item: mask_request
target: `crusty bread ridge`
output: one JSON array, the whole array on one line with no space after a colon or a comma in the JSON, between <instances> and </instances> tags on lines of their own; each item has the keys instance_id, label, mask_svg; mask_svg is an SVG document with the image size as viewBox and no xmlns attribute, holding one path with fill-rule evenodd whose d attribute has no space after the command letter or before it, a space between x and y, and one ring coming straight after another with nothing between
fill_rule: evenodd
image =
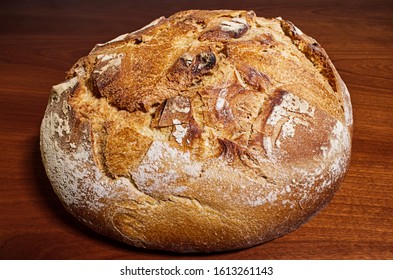
<instances>
[{"instance_id":1,"label":"crusty bread ridge","mask_svg":"<svg viewBox=\"0 0 393 280\"><path fill-rule=\"evenodd\" d=\"M268 19L257 17L254 12L222 10L214 11L191 10L178 13L168 18L161 17L140 30L120 36L106 43L96 45L88 55L80 59L67 74L66 81L53 87L41 128L41 150L44 165L54 190L67 210L83 223L98 232L138 247L181 252L206 252L232 250L253 246L281 236L299 227L328 203L343 180L350 161L352 130L352 110L348 90L324 50L315 40L304 34L290 22L280 18Z\"/></svg>"}]
</instances>

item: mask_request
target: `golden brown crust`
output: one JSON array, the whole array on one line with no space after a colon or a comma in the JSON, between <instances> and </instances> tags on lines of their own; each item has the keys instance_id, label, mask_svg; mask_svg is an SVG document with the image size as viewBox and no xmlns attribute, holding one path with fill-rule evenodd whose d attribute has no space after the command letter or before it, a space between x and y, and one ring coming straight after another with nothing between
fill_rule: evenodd
<instances>
[{"instance_id":1,"label":"golden brown crust","mask_svg":"<svg viewBox=\"0 0 393 280\"><path fill-rule=\"evenodd\" d=\"M98 232L140 247L182 252L231 250L248 247L273 239L298 227L328 203L343 179L349 164L352 129L352 114L349 93L326 53L319 44L288 21L256 17L255 12L222 10L214 11L191 10L178 13L168 18L159 18L144 28L95 47L86 57L80 59L68 73L65 83L54 86L41 127L41 146L43 161L55 191L66 208L84 223Z\"/></svg>"}]
</instances>

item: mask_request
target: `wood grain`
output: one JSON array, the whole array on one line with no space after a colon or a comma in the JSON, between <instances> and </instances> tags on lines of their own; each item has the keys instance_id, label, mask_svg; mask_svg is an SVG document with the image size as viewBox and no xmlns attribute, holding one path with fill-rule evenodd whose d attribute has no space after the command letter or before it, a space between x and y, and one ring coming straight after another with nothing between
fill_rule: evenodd
<instances>
[{"instance_id":1,"label":"wood grain","mask_svg":"<svg viewBox=\"0 0 393 280\"><path fill-rule=\"evenodd\" d=\"M393 5L391 1L338 1L333 5L327 1L209 1L172 1L170 5L164 1L153 0L135 1L43 1L1 1L0 8L0 184L0 259L393 259ZM253 9L259 16L270 17L280 16L293 22L307 34L317 39L327 51L350 90L354 112L354 134L351 167L343 185L327 208L298 230L274 241L245 250L225 253L202 255L182 255L137 249L103 237L82 226L65 211L53 192L41 162L39 147L39 126L43 116L51 86L64 80L64 74L78 58L88 53L96 43L108 41L118 35L138 29L161 15L169 16L177 11L191 8L210 9L226 8L233 9Z\"/></svg>"}]
</instances>

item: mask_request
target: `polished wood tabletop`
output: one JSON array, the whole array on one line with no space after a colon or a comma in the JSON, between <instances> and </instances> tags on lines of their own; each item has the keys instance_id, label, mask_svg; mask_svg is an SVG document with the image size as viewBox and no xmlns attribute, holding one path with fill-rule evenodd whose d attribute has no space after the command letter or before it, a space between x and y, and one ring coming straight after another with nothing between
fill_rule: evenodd
<instances>
[{"instance_id":1,"label":"polished wood tabletop","mask_svg":"<svg viewBox=\"0 0 393 280\"><path fill-rule=\"evenodd\" d=\"M300 0L262 1L233 1L193 0L162 1L158 0L128 1L108 0L102 1L52 0L24 1L20 0L0 1L0 242L0 259L258 259L393 259L393 2L368 0L360 1L304 1ZM119 35L136 30L162 15L169 16L178 11L188 9L239 9L254 10L258 16L269 17L280 16L293 22L305 33L315 38L326 50L350 90L354 113L354 133L351 166L343 184L329 205L309 222L297 230L273 241L248 249L232 252L209 254L177 254L138 249L104 237L84 227L65 211L51 188L41 161L39 146L39 128L46 106L51 86L64 80L65 73L79 57L86 55L96 43L105 42Z\"/></svg>"}]
</instances>

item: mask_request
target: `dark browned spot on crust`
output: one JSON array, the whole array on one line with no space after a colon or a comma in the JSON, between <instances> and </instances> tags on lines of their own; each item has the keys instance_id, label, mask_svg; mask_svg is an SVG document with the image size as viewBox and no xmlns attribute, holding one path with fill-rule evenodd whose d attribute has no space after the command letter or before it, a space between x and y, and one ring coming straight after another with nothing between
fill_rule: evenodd
<instances>
[{"instance_id":1,"label":"dark browned spot on crust","mask_svg":"<svg viewBox=\"0 0 393 280\"><path fill-rule=\"evenodd\" d=\"M215 66L217 62L216 55L209 49L205 48L204 50L196 49L198 50L190 50L189 52L185 53L179 58L177 59L168 71L166 75L170 88L174 88L182 90L185 90L195 82L200 80L202 76L208 74Z\"/></svg>"},{"instance_id":2,"label":"dark browned spot on crust","mask_svg":"<svg viewBox=\"0 0 393 280\"><path fill-rule=\"evenodd\" d=\"M259 91L266 91L267 88L270 84L270 79L267 75L262 73L256 69L244 63L238 63L237 65L237 69L241 75L241 76L246 83L255 89Z\"/></svg>"},{"instance_id":3,"label":"dark browned spot on crust","mask_svg":"<svg viewBox=\"0 0 393 280\"><path fill-rule=\"evenodd\" d=\"M180 86L185 88L192 82L191 66L193 63L194 57L190 54L185 54L184 56L177 59L170 69L168 70L167 75L166 75L169 82Z\"/></svg>"},{"instance_id":4,"label":"dark browned spot on crust","mask_svg":"<svg viewBox=\"0 0 393 280\"><path fill-rule=\"evenodd\" d=\"M118 73L117 69L110 69L110 67L107 71L109 72L104 74L98 72L97 70L92 72L91 77L93 83L93 87L96 93L100 93L98 94L102 96L107 96L105 89L117 78L118 74ZM99 66L100 64L96 65Z\"/></svg>"},{"instance_id":5,"label":"dark browned spot on crust","mask_svg":"<svg viewBox=\"0 0 393 280\"><path fill-rule=\"evenodd\" d=\"M155 128L164 129L162 128L172 127L172 133L176 132L177 126L181 125L186 132L185 135L181 139L181 145L191 146L196 138L201 138L202 130L194 118L192 108L191 101L188 97L182 96L176 96L167 99L161 104L157 108L152 118L151 127Z\"/></svg>"},{"instance_id":6,"label":"dark browned spot on crust","mask_svg":"<svg viewBox=\"0 0 393 280\"><path fill-rule=\"evenodd\" d=\"M202 133L202 130L196 122L194 118L193 118L189 121L187 133L183 142L185 142L187 146L192 146L195 139L200 138Z\"/></svg>"},{"instance_id":7,"label":"dark browned spot on crust","mask_svg":"<svg viewBox=\"0 0 393 280\"><path fill-rule=\"evenodd\" d=\"M273 35L269 33L266 33L259 35L254 39L262 45L267 46L269 46L274 45L274 44L276 41L273 36Z\"/></svg>"},{"instance_id":8,"label":"dark browned spot on crust","mask_svg":"<svg viewBox=\"0 0 393 280\"><path fill-rule=\"evenodd\" d=\"M222 139L218 138L218 141L220 145L221 151L220 157L221 155L223 158L229 162L233 162L235 159L235 157L239 156L240 153L241 155L241 147L232 141L229 140L224 138Z\"/></svg>"},{"instance_id":9,"label":"dark browned spot on crust","mask_svg":"<svg viewBox=\"0 0 393 280\"><path fill-rule=\"evenodd\" d=\"M241 146L235 142L225 138L219 138L216 140L218 140L220 152L217 156L221 157L226 161L230 163L232 163L236 161L249 167L257 166L257 161L252 154L247 148Z\"/></svg>"},{"instance_id":10,"label":"dark browned spot on crust","mask_svg":"<svg viewBox=\"0 0 393 280\"><path fill-rule=\"evenodd\" d=\"M163 101L165 102L160 103L157 107L153 114L152 113L152 118L151 125L149 125L153 128L157 128L159 127L159 123L161 116L166 104L166 100Z\"/></svg>"},{"instance_id":11,"label":"dark browned spot on crust","mask_svg":"<svg viewBox=\"0 0 393 280\"><path fill-rule=\"evenodd\" d=\"M192 69L192 73L195 75L203 75L207 73L212 69L213 69L216 64L216 58L213 52L205 52L197 55L191 69Z\"/></svg>"},{"instance_id":12,"label":"dark browned spot on crust","mask_svg":"<svg viewBox=\"0 0 393 280\"><path fill-rule=\"evenodd\" d=\"M158 127L164 127L171 126L175 124L180 124L189 123L192 117L191 105L190 101L188 97L179 96L175 96L167 99L164 106L159 119L158 123Z\"/></svg>"},{"instance_id":13,"label":"dark browned spot on crust","mask_svg":"<svg viewBox=\"0 0 393 280\"><path fill-rule=\"evenodd\" d=\"M285 95L289 93L288 92L282 89L276 89L273 94L274 95L270 96L269 100L266 105L264 112L264 120L262 125L264 126L265 125L268 118L272 113L275 107L280 105L282 102Z\"/></svg>"}]
</instances>

